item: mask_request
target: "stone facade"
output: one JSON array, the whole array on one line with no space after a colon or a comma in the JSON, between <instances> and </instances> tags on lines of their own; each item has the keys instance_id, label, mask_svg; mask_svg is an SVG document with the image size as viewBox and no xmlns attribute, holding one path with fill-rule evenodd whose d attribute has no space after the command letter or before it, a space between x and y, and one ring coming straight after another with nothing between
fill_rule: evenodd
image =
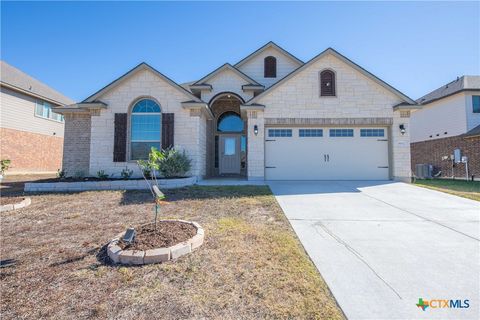
<instances>
[{"instance_id":1,"label":"stone facade","mask_svg":"<svg viewBox=\"0 0 480 320\"><path fill-rule=\"evenodd\" d=\"M212 86L212 91L204 91L201 95L201 99L206 102L209 103L212 98L216 95L223 92L232 92L240 96L245 102L253 97L253 93L249 92L244 92L242 89L242 85L246 85L249 83L234 72L227 69L220 72L207 82Z\"/></svg>"},{"instance_id":2,"label":"stone facade","mask_svg":"<svg viewBox=\"0 0 480 320\"><path fill-rule=\"evenodd\" d=\"M391 153L390 157L391 177L397 180L410 181L409 118L401 118L399 111L393 112L393 106L403 101L398 96L367 77L333 55L326 55L258 99L256 103L266 105L264 111L257 111L257 119L249 121L249 175L258 179L264 177L264 135L265 129L264 122L272 118L387 118L391 119ZM319 74L323 69L333 69L336 75L336 97L320 97ZM254 123L258 125L259 131L258 136L252 135ZM400 134L399 124L403 124L407 128L405 135Z\"/></svg>"},{"instance_id":3,"label":"stone facade","mask_svg":"<svg viewBox=\"0 0 480 320\"><path fill-rule=\"evenodd\" d=\"M205 163L206 143L200 143L200 139L205 139L205 116L190 112L182 107L181 102L191 99L187 95L151 71L147 70L140 70L98 98L100 100L108 105L107 109L101 111L99 115L91 117L91 133L89 174L95 176L98 170L104 170L107 174L119 177L122 170L126 167L134 171L134 176L140 176L140 171L135 161L119 162L113 162L114 122L114 113L130 113L135 102L142 98L149 98L155 100L160 106L162 113L175 113L174 128L174 138L175 148L184 151L192 160L191 174L195 176L205 176ZM129 147L127 147L127 159L130 159ZM129 146L129 138L127 138L127 146ZM199 138L201 133L203 137Z\"/></svg>"},{"instance_id":4,"label":"stone facade","mask_svg":"<svg viewBox=\"0 0 480 320\"><path fill-rule=\"evenodd\" d=\"M63 138L55 136L50 136L42 134L23 131L6 128L0 128L0 150L1 158L11 160L11 165L7 172L8 174L17 173L37 173L41 172L46 173L51 172L55 172L62 167L62 160Z\"/></svg>"},{"instance_id":5,"label":"stone facade","mask_svg":"<svg viewBox=\"0 0 480 320\"><path fill-rule=\"evenodd\" d=\"M257 54L257 55L237 66L239 70L246 74L253 79L267 88L269 87L290 73L301 65L301 63L285 55L274 47L270 47ZM273 56L276 58L277 70L277 77L273 78L264 78L264 59L269 56Z\"/></svg>"},{"instance_id":6,"label":"stone facade","mask_svg":"<svg viewBox=\"0 0 480 320\"><path fill-rule=\"evenodd\" d=\"M480 136L468 138L461 136L450 137L428 141L417 142L410 145L412 158L411 165L414 172L416 164L432 164L438 170L442 172L441 177L451 178L452 177L464 179L466 176L465 164L461 163L455 164L452 171L452 160L441 160L445 157L450 157L457 148L461 150L462 154L468 157L469 177L474 175L476 180L480 180Z\"/></svg>"},{"instance_id":7,"label":"stone facade","mask_svg":"<svg viewBox=\"0 0 480 320\"><path fill-rule=\"evenodd\" d=\"M85 176L89 174L90 151L91 133L91 114L80 114L70 113L65 115L65 141L64 145L63 168L67 176Z\"/></svg>"},{"instance_id":8,"label":"stone facade","mask_svg":"<svg viewBox=\"0 0 480 320\"><path fill-rule=\"evenodd\" d=\"M409 181L411 176L410 163L410 117L407 111L394 111L393 106L406 101L414 102L401 94L389 89L378 81L356 68L331 50L315 59L279 85L272 84L297 68L301 63L279 51L267 49L239 64L240 70L260 83L275 87L255 98L252 92L244 92L241 86L249 83L230 68L220 71L209 78L207 82L212 87L211 91L203 90L200 97L203 102L210 103L210 108L215 109L211 99L219 94L228 95L231 91L245 100L240 112L242 119L246 120L247 150L247 177L251 180L263 180L265 176L265 130L279 120L298 125L313 121L310 125L330 126L337 124L335 119L347 119L343 126L375 125L389 128L389 166L391 179ZM145 98L154 100L159 104L162 113L174 113L174 147L185 152L192 160L191 176L202 177L215 171L212 167L215 156L213 152L215 121L207 117L207 111L195 106L190 109L182 108L196 103L203 105L195 96L184 91L152 69L139 67L133 70L103 91L93 96L89 102L103 102L106 106L90 116L74 115L67 116L66 138L64 165L67 171L75 172L81 170L94 177L101 170L113 177L119 177L124 167L133 170L135 176L141 176L135 160L130 160L130 132L127 132L127 162L113 162L114 132L115 113L128 113L128 129L131 109L138 100ZM325 69L333 70L336 77L336 97L320 97L320 72ZM277 79L263 79L263 57L273 54L277 59ZM356 119L366 119L372 123L356 123ZM406 127L404 134L400 133L399 125ZM258 132L253 133L256 125Z\"/></svg>"}]
</instances>

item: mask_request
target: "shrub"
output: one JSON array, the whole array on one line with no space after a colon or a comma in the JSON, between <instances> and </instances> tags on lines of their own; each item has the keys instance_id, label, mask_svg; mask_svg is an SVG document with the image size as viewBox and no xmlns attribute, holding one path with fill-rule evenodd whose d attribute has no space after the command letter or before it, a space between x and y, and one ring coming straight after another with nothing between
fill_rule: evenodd
<instances>
[{"instance_id":1,"label":"shrub","mask_svg":"<svg viewBox=\"0 0 480 320\"><path fill-rule=\"evenodd\" d=\"M67 171L63 170L58 169L57 172L57 178L62 179L64 179L66 176L66 172Z\"/></svg>"},{"instance_id":2,"label":"shrub","mask_svg":"<svg viewBox=\"0 0 480 320\"><path fill-rule=\"evenodd\" d=\"M1 161L1 165L0 174L3 175L4 175L4 174L8 169L11 163L11 160L7 159L2 159Z\"/></svg>"},{"instance_id":3,"label":"shrub","mask_svg":"<svg viewBox=\"0 0 480 320\"><path fill-rule=\"evenodd\" d=\"M109 176L110 175L106 174L104 170L101 170L97 172L97 177L102 180L106 180Z\"/></svg>"},{"instance_id":4,"label":"shrub","mask_svg":"<svg viewBox=\"0 0 480 320\"><path fill-rule=\"evenodd\" d=\"M167 178L180 177L184 177L191 168L191 161L185 153L185 152L180 153L180 152L174 149L161 150L162 156L157 159L158 169L163 177Z\"/></svg>"},{"instance_id":5,"label":"shrub","mask_svg":"<svg viewBox=\"0 0 480 320\"><path fill-rule=\"evenodd\" d=\"M125 168L121 171L121 175L122 179L123 179L127 180L128 179L132 176L133 172L133 170L129 170L127 166L126 168Z\"/></svg>"}]
</instances>

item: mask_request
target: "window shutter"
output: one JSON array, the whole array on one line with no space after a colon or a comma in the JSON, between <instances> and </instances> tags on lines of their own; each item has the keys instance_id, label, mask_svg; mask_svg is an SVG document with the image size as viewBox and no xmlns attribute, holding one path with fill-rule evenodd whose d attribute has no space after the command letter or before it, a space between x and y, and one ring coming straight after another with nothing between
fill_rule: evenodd
<instances>
[{"instance_id":1,"label":"window shutter","mask_svg":"<svg viewBox=\"0 0 480 320\"><path fill-rule=\"evenodd\" d=\"M322 72L320 76L321 96L335 96L335 76L333 72L328 70Z\"/></svg>"},{"instance_id":2,"label":"window shutter","mask_svg":"<svg viewBox=\"0 0 480 320\"><path fill-rule=\"evenodd\" d=\"M127 123L127 113L115 113L114 126L114 143L113 162L125 162L126 160Z\"/></svg>"},{"instance_id":3,"label":"window shutter","mask_svg":"<svg viewBox=\"0 0 480 320\"><path fill-rule=\"evenodd\" d=\"M264 59L264 77L267 78L275 78L276 76L276 58L272 56L269 56Z\"/></svg>"},{"instance_id":4,"label":"window shutter","mask_svg":"<svg viewBox=\"0 0 480 320\"><path fill-rule=\"evenodd\" d=\"M174 146L174 114L172 113L162 113L162 149L166 149L170 148Z\"/></svg>"}]
</instances>

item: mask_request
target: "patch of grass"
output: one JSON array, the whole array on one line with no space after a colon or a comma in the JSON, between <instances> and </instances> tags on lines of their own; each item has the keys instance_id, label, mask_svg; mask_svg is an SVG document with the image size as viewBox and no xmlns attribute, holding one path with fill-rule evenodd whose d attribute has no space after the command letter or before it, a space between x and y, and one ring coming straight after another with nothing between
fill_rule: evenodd
<instances>
[{"instance_id":1,"label":"patch of grass","mask_svg":"<svg viewBox=\"0 0 480 320\"><path fill-rule=\"evenodd\" d=\"M423 187L428 188L439 191L470 199L480 201L480 181L451 180L445 179L419 179L415 181L416 185Z\"/></svg>"},{"instance_id":2,"label":"patch of grass","mask_svg":"<svg viewBox=\"0 0 480 320\"><path fill-rule=\"evenodd\" d=\"M0 303L2 319L27 318L71 318L72 313L77 318L132 318L141 313L142 318L186 319L342 319L343 315L315 267L306 254L268 187L247 186L237 187L197 187L193 187L164 191L169 202L161 207L160 218L176 218L197 221L204 227L206 236L204 245L193 253L167 263L134 267L104 265L101 250L110 239L130 226L136 226L153 220L153 202L149 192L131 191L86 192L71 194L46 194L32 195L32 205L20 211L2 213L1 254L3 259L10 258L19 261L15 266L0 269L2 298Z\"/></svg>"}]
</instances>

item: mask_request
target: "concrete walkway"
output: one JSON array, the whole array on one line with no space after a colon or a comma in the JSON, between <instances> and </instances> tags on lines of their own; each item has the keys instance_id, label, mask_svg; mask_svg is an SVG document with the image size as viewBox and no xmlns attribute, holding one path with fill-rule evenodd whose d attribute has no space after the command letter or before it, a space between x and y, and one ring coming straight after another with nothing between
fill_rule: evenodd
<instances>
[{"instance_id":1,"label":"concrete walkway","mask_svg":"<svg viewBox=\"0 0 480 320\"><path fill-rule=\"evenodd\" d=\"M479 227L480 203L470 200L402 183L386 182L331 181L305 182L270 182L269 185L308 253L332 291L339 304L349 319L479 319L480 232ZM420 297L426 300L440 299L469 300L470 308L434 308L436 302L424 311L416 305Z\"/></svg>"}]
</instances>

